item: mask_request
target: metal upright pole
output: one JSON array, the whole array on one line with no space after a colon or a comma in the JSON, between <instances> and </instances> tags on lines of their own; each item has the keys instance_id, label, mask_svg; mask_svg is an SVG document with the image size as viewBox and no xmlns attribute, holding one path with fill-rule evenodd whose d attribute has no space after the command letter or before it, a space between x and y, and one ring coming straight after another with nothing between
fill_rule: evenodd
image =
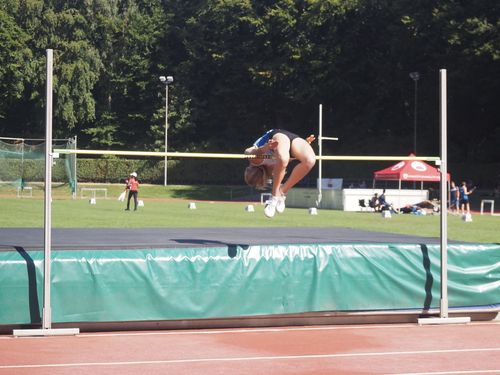
<instances>
[{"instance_id":1,"label":"metal upright pole","mask_svg":"<svg viewBox=\"0 0 500 375\"><path fill-rule=\"evenodd\" d=\"M51 203L52 197L51 193L52 173L52 165L54 156L52 148L52 128L53 88L53 49L47 49L47 70L46 93L46 126L45 149L45 200L44 204L45 208L44 219L44 283L43 302L42 325L41 329L16 330L12 331L14 336L38 336L61 335L74 335L79 333L79 328L52 329L51 304L51 207Z\"/></svg>"},{"instance_id":2,"label":"metal upright pole","mask_svg":"<svg viewBox=\"0 0 500 375\"><path fill-rule=\"evenodd\" d=\"M47 72L46 95L46 129L45 152L45 203L44 226L45 230L44 237L44 288L42 329L51 329L51 307L50 303L51 299L51 209L51 197L52 165L53 160L52 149L52 116L53 96L52 91L53 81L52 77L53 65L53 49L47 49Z\"/></svg>"},{"instance_id":3,"label":"metal upright pole","mask_svg":"<svg viewBox=\"0 0 500 375\"><path fill-rule=\"evenodd\" d=\"M441 134L441 142L440 149L441 153L440 178L440 198L441 202L440 229L441 237L440 241L441 249L441 301L440 318L448 318L448 286L447 263L447 177L447 106L446 101L447 95L446 74L446 70L442 69L440 71L440 112Z\"/></svg>"},{"instance_id":4,"label":"metal upright pole","mask_svg":"<svg viewBox=\"0 0 500 375\"><path fill-rule=\"evenodd\" d=\"M448 269L447 265L448 261L447 252L448 248L447 235L448 237L447 224L447 132L447 71L441 68L440 73L440 160L440 208L441 212L440 219L440 229L441 281L440 318L422 318L418 320L419 324L445 324L466 323L470 322L470 317L459 317L449 318L448 313L449 308L448 293Z\"/></svg>"},{"instance_id":5,"label":"metal upright pole","mask_svg":"<svg viewBox=\"0 0 500 375\"><path fill-rule=\"evenodd\" d=\"M317 185L318 193L316 203L316 205L319 209L322 201L322 163L323 159L322 154L323 156L322 146L323 140L337 141L339 139L336 137L323 137L323 108L321 103L319 106L319 126L318 139L317 137L319 148L318 180Z\"/></svg>"}]
</instances>

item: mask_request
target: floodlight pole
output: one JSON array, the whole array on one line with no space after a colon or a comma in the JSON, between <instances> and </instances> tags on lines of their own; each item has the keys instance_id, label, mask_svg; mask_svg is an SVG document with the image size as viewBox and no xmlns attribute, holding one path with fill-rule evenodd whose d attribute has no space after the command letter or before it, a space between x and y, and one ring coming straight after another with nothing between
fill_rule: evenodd
<instances>
[{"instance_id":1,"label":"floodlight pole","mask_svg":"<svg viewBox=\"0 0 500 375\"><path fill-rule=\"evenodd\" d=\"M46 49L47 59L46 103L46 128L45 151L45 200L44 205L45 209L44 218L44 277L42 325L42 329L13 330L13 336L42 336L65 335L74 335L79 334L79 328L52 329L51 296L51 207L52 193L51 189L52 179L52 168L54 155L52 148L52 118L53 96L53 49Z\"/></svg>"},{"instance_id":2,"label":"floodlight pole","mask_svg":"<svg viewBox=\"0 0 500 375\"><path fill-rule=\"evenodd\" d=\"M322 198L322 158L321 160L322 154L322 130L323 124L322 111L322 104L320 104L319 107L319 120L318 143L318 149L320 160L319 158L318 173L318 183L317 181L318 194L316 204L319 209L321 204Z\"/></svg>"},{"instance_id":3,"label":"floodlight pole","mask_svg":"<svg viewBox=\"0 0 500 375\"><path fill-rule=\"evenodd\" d=\"M74 170L74 184L73 199L76 199L77 191L77 184L78 186L77 177L77 157L75 154L75 158L73 160L74 166L73 164ZM74 145L74 149L77 149L77 135L76 136L75 134L73 143Z\"/></svg>"},{"instance_id":4,"label":"floodlight pole","mask_svg":"<svg viewBox=\"0 0 500 375\"><path fill-rule=\"evenodd\" d=\"M25 142L23 138L21 145L21 177L20 186L21 191L24 190L24 160Z\"/></svg>"},{"instance_id":5,"label":"floodlight pole","mask_svg":"<svg viewBox=\"0 0 500 375\"><path fill-rule=\"evenodd\" d=\"M164 173L164 186L167 186L168 181L167 178L167 167L168 139L168 101L169 85L174 82L173 81L173 77L171 76L160 76L159 78L161 82L165 85L165 142Z\"/></svg>"},{"instance_id":6,"label":"floodlight pole","mask_svg":"<svg viewBox=\"0 0 500 375\"><path fill-rule=\"evenodd\" d=\"M165 88L166 92L165 93L165 141L165 151L167 154L168 150L168 91L169 87L166 83ZM167 178L167 155L165 155L164 166L164 186L167 186L168 179Z\"/></svg>"},{"instance_id":7,"label":"floodlight pole","mask_svg":"<svg viewBox=\"0 0 500 375\"><path fill-rule=\"evenodd\" d=\"M414 126L413 147L413 151L416 156L417 154L417 115L418 93L418 81L420 77L420 76L419 72L413 72L409 74L411 79L414 81Z\"/></svg>"},{"instance_id":8,"label":"floodlight pole","mask_svg":"<svg viewBox=\"0 0 500 375\"><path fill-rule=\"evenodd\" d=\"M420 76L419 72L412 72L409 74L410 78L414 81L414 124L413 145L413 152L416 156L417 154L417 116L418 94L418 81L420 77ZM413 181L413 187L415 190L416 186L416 182L414 181Z\"/></svg>"}]
</instances>

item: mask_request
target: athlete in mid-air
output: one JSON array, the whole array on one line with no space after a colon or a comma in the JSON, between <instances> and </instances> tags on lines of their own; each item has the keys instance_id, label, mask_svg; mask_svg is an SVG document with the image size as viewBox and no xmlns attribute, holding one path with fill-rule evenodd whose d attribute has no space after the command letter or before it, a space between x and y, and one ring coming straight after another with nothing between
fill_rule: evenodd
<instances>
[{"instance_id":1,"label":"athlete in mid-air","mask_svg":"<svg viewBox=\"0 0 500 375\"><path fill-rule=\"evenodd\" d=\"M249 159L250 164L245 171L245 182L249 185L258 188L264 188L269 178L272 178L272 198L266 202L264 212L267 217L273 217L276 212L281 213L285 210L285 205L286 193L303 178L305 177L315 164L316 159L315 154L310 144L315 139L314 135L310 135L306 140L295 134L283 129L271 129L261 137L255 141L253 145L245 150L245 154L249 154L259 156L266 156L266 158L261 158ZM291 172L287 180L282 184L285 176L287 167L291 158L297 159L298 163Z\"/></svg>"}]
</instances>

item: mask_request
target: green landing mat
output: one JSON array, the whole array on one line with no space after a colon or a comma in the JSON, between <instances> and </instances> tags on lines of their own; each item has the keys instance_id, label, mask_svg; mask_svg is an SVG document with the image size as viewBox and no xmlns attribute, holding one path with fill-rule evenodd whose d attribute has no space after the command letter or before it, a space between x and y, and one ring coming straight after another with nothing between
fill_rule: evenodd
<instances>
[{"instance_id":1,"label":"green landing mat","mask_svg":"<svg viewBox=\"0 0 500 375\"><path fill-rule=\"evenodd\" d=\"M438 308L440 296L440 245L377 244L319 244L315 245L287 245L119 250L62 250L52 251L51 291L52 323L78 322L113 322L219 318L332 311L367 311ZM450 308L479 306L500 307L500 245L448 245L448 295ZM0 251L0 325L40 323L43 300L43 251Z\"/></svg>"}]
</instances>

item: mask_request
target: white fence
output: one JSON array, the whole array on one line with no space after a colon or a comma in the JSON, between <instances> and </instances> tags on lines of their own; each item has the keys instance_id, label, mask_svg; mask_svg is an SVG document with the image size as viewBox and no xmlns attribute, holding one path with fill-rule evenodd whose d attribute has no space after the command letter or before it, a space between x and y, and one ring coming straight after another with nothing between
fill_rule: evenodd
<instances>
[{"instance_id":1,"label":"white fence","mask_svg":"<svg viewBox=\"0 0 500 375\"><path fill-rule=\"evenodd\" d=\"M321 203L319 208L324 209L332 209L348 211L362 211L359 202L362 199L369 200L376 193L381 194L383 189L373 189L353 189L331 190L323 190ZM386 189L386 201L392 204L396 209L404 206L418 203L428 199L429 195L428 190L392 189ZM286 203L288 207L305 208L315 207L318 193L317 189L309 188L296 188L290 190L287 195Z\"/></svg>"}]
</instances>

